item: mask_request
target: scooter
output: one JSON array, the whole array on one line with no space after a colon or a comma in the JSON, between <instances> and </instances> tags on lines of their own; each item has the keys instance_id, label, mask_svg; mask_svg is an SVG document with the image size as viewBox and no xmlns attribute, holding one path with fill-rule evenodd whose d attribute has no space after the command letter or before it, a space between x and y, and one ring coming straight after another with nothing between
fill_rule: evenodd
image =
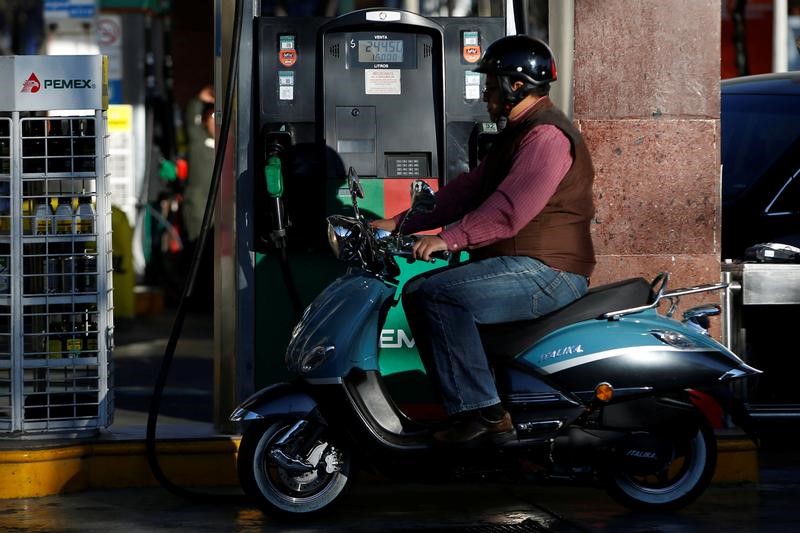
<instances>
[{"instance_id":1,"label":"scooter","mask_svg":"<svg viewBox=\"0 0 800 533\"><path fill-rule=\"evenodd\" d=\"M398 258L412 258L413 237L372 228L358 210L358 199L365 197L357 175L351 168L348 181L355 217L336 215L328 217L328 239L337 258L358 263L330 285L310 304L294 329L285 356L286 366L298 376L294 382L267 386L242 403L231 415L231 420L246 423L236 462L242 488L265 512L295 516L324 511L343 496L358 468L372 467L383 474L411 480L485 479L492 475L525 481L569 480L602 486L620 503L633 509L677 509L695 500L709 484L717 465L715 433L700 406L709 395L725 406L734 406L728 414L736 425L747 427L746 412L729 397L730 382L760 373L708 335L709 317L719 313L719 305L704 305L685 311L683 322L671 318L680 296L722 289L724 284L701 285L667 292L668 274L662 273L649 283L640 277L593 288L585 296L558 311L532 321L486 326L480 334L492 364L501 401L515 423L516 437L508 442L475 448L447 447L434 442L430 425L410 419L392 401L378 368L378 338L389 307L397 304ZM435 196L422 180L413 184L411 213L433 209ZM666 316L657 312L660 302L672 302Z\"/></svg>"}]
</instances>

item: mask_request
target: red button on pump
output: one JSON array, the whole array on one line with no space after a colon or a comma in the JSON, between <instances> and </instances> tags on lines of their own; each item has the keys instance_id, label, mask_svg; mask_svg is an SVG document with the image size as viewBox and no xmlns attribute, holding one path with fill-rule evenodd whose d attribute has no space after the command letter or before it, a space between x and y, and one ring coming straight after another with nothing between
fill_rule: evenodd
<instances>
[{"instance_id":1,"label":"red button on pump","mask_svg":"<svg viewBox=\"0 0 800 533\"><path fill-rule=\"evenodd\" d=\"M296 50L292 49L288 49L279 51L279 60L282 65L286 67L292 67L296 62L297 58L297 54Z\"/></svg>"},{"instance_id":2,"label":"red button on pump","mask_svg":"<svg viewBox=\"0 0 800 533\"><path fill-rule=\"evenodd\" d=\"M463 49L463 56L465 60L470 63L475 63L480 59L481 55L481 50L480 46L465 46Z\"/></svg>"}]
</instances>

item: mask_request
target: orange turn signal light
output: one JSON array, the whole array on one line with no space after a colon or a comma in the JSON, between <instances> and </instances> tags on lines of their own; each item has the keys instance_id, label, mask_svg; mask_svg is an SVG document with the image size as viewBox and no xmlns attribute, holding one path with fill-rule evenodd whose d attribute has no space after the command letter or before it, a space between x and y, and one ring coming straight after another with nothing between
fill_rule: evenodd
<instances>
[{"instance_id":1,"label":"orange turn signal light","mask_svg":"<svg viewBox=\"0 0 800 533\"><path fill-rule=\"evenodd\" d=\"M614 390L611 384L607 382L603 382L598 384L595 388L595 395L596 399L602 402L607 402L611 400L613 396Z\"/></svg>"}]
</instances>

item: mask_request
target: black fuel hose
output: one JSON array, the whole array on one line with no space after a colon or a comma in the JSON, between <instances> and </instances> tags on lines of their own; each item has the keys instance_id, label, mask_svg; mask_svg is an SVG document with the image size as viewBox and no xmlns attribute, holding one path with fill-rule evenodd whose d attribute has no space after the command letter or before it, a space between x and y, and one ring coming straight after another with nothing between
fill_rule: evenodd
<instances>
[{"instance_id":1,"label":"black fuel hose","mask_svg":"<svg viewBox=\"0 0 800 533\"><path fill-rule=\"evenodd\" d=\"M180 336L188 308L187 300L193 293L195 281L203 252L209 239L211 223L218 193L223 163L230 129L236 75L237 76L242 27L242 0L235 0L234 24L227 85L223 105L223 116L216 151L210 187L197 247L195 248L188 277L184 287L170 335L161 364L152 395L146 429L146 448L148 463L155 478L164 488L177 495L194 500L221 502L241 501L242 495L215 494L196 492L177 485L165 475L158 460L156 448L156 428L163 392L178 340Z\"/></svg>"},{"instance_id":2,"label":"black fuel hose","mask_svg":"<svg viewBox=\"0 0 800 533\"><path fill-rule=\"evenodd\" d=\"M288 252L285 246L280 248L280 254L279 258L281 271L284 283L295 314L295 319L299 321L305 308L302 301L298 288L290 267Z\"/></svg>"}]
</instances>

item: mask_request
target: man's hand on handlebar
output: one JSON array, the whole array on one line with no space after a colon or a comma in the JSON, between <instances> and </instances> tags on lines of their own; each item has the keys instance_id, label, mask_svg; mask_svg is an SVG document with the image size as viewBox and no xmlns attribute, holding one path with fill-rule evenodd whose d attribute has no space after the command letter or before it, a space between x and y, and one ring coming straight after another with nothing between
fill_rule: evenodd
<instances>
[{"instance_id":1,"label":"man's hand on handlebar","mask_svg":"<svg viewBox=\"0 0 800 533\"><path fill-rule=\"evenodd\" d=\"M431 255L437 252L447 252L447 245L440 237L432 235L423 235L416 241L413 247L413 254L415 258L430 262L432 260Z\"/></svg>"},{"instance_id":2,"label":"man's hand on handlebar","mask_svg":"<svg viewBox=\"0 0 800 533\"><path fill-rule=\"evenodd\" d=\"M396 222L392 219L378 219L370 222L369 225L375 228L380 229L391 232L395 231L396 227Z\"/></svg>"}]
</instances>

